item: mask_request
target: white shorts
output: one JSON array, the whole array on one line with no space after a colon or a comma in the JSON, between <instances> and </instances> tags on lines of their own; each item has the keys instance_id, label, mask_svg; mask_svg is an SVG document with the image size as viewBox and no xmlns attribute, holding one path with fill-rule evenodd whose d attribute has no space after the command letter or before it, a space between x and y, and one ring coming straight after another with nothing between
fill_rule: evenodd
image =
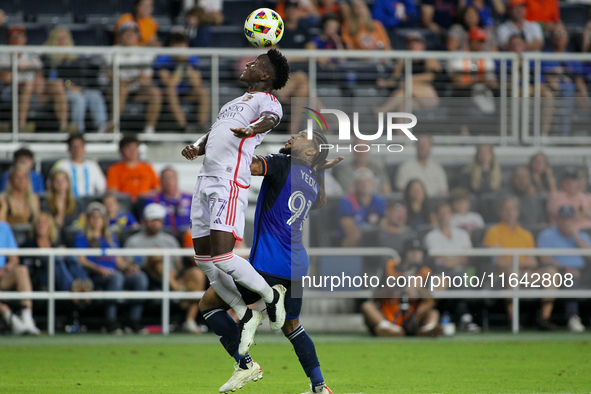
<instances>
[{"instance_id":1,"label":"white shorts","mask_svg":"<svg viewBox=\"0 0 591 394\"><path fill-rule=\"evenodd\" d=\"M191 235L193 239L210 235L210 230L215 230L227 232L231 232L239 242L243 239L245 220L245 214L248 203L248 189L239 187L234 181L214 176L199 176L196 185L195 191L193 195L191 207Z\"/></svg>"}]
</instances>

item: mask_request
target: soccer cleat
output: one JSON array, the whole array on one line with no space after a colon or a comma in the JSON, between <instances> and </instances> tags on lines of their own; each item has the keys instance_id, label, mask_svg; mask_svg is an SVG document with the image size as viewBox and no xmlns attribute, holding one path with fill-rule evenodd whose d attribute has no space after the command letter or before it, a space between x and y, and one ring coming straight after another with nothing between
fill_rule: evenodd
<instances>
[{"instance_id":1,"label":"soccer cleat","mask_svg":"<svg viewBox=\"0 0 591 394\"><path fill-rule=\"evenodd\" d=\"M581 321L580 317L576 315L574 315L569 318L568 323L568 327L571 332L584 332L585 328Z\"/></svg>"},{"instance_id":2,"label":"soccer cleat","mask_svg":"<svg viewBox=\"0 0 591 394\"><path fill-rule=\"evenodd\" d=\"M267 312L269 317L270 325L271 329L275 331L280 330L283 326L285 322L286 315L285 304L286 288L281 285L276 285L272 287L274 291L278 292L279 295L277 303L271 303L267 304Z\"/></svg>"},{"instance_id":3,"label":"soccer cleat","mask_svg":"<svg viewBox=\"0 0 591 394\"><path fill-rule=\"evenodd\" d=\"M11 314L8 322L11 328L11 330L13 335L20 335L26 332L27 332L27 328L25 324L23 322L17 315L13 314Z\"/></svg>"},{"instance_id":4,"label":"soccer cleat","mask_svg":"<svg viewBox=\"0 0 591 394\"><path fill-rule=\"evenodd\" d=\"M224 385L220 387L219 392L224 393L233 392L241 388L246 384L251 381L257 381L263 378L263 371L258 363L253 361L252 366L248 369L241 369L238 365L238 363L235 363L234 368L234 372L228 381Z\"/></svg>"},{"instance_id":5,"label":"soccer cleat","mask_svg":"<svg viewBox=\"0 0 591 394\"><path fill-rule=\"evenodd\" d=\"M251 345L254 341L254 337L257 330L260 325L261 325L264 318L261 312L255 310L251 310L252 316L248 321L242 324L242 328L241 333L240 342L238 351L240 355L244 355L248 352Z\"/></svg>"},{"instance_id":6,"label":"soccer cleat","mask_svg":"<svg viewBox=\"0 0 591 394\"><path fill-rule=\"evenodd\" d=\"M41 331L37 328L35 323L30 313L29 314L23 313L21 319L23 325L25 329L24 333L27 333L31 335L39 335Z\"/></svg>"},{"instance_id":7,"label":"soccer cleat","mask_svg":"<svg viewBox=\"0 0 591 394\"><path fill-rule=\"evenodd\" d=\"M325 385L320 392L314 392L311 384L309 384L310 386L309 390L301 394L333 394L333 393L329 387Z\"/></svg>"},{"instance_id":8,"label":"soccer cleat","mask_svg":"<svg viewBox=\"0 0 591 394\"><path fill-rule=\"evenodd\" d=\"M183 324L181 329L185 332L195 334L200 334L202 333L195 321L196 320L191 319L187 319Z\"/></svg>"}]
</instances>

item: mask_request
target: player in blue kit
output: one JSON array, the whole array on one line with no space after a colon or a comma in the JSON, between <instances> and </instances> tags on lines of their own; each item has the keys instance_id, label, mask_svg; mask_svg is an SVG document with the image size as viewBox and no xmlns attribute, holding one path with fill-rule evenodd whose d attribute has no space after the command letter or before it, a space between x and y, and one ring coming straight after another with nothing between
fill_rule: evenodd
<instances>
[{"instance_id":1,"label":"player in blue kit","mask_svg":"<svg viewBox=\"0 0 591 394\"><path fill-rule=\"evenodd\" d=\"M313 342L298 321L302 303L302 290L301 279L308 271L309 259L302 243L302 228L310 210L320 208L326 203L323 174L325 169L333 167L344 158L340 157L329 162L326 159L328 152L320 150L320 145L327 143L323 135L315 131L311 141L305 131L291 137L278 154L254 158L250 168L252 175L265 176L259 195L255 215L255 233L249 261L270 285L282 284L287 290L285 301L286 318L282 331L292 344L304 371L311 381L310 393L331 394L330 390L325 384ZM235 371L229 381L219 389L223 393L234 391L250 381L255 381L262 378L263 372L258 363L254 362L247 352L243 357L238 352L240 337L239 327L226 311L231 307L218 296L214 289L209 288L199 304L201 312L227 351L236 361ZM248 305L261 299L260 295L236 283L236 292Z\"/></svg>"}]
</instances>

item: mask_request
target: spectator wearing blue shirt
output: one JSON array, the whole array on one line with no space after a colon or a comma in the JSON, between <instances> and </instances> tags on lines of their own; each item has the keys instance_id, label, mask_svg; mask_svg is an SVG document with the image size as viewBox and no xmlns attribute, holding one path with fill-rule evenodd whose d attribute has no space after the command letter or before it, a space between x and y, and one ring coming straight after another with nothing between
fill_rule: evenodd
<instances>
[{"instance_id":1,"label":"spectator wearing blue shirt","mask_svg":"<svg viewBox=\"0 0 591 394\"><path fill-rule=\"evenodd\" d=\"M541 69L545 84L553 93L557 101L555 115L559 115L560 122L558 131L562 135L571 135L571 130L572 116L575 104L575 97L580 97L579 103L584 103L584 107L589 107L588 89L583 76L583 67L581 62L573 60L549 60L541 62ZM562 23L557 23L551 31L550 45L552 53L568 53L569 35L565 27Z\"/></svg>"},{"instance_id":2,"label":"spectator wearing blue shirt","mask_svg":"<svg viewBox=\"0 0 591 394\"><path fill-rule=\"evenodd\" d=\"M185 23L184 27L189 40L189 47L209 47L211 43L211 31L205 10L201 7L195 6L187 11L185 14Z\"/></svg>"},{"instance_id":3,"label":"spectator wearing blue shirt","mask_svg":"<svg viewBox=\"0 0 591 394\"><path fill-rule=\"evenodd\" d=\"M169 229L175 234L180 234L190 227L190 214L192 198L191 194L180 192L178 184L178 175L175 169L171 167L166 167L161 172L161 182L162 192L146 200L144 207L151 203L156 203L162 205L166 210L166 214L163 220L165 228Z\"/></svg>"},{"instance_id":4,"label":"spectator wearing blue shirt","mask_svg":"<svg viewBox=\"0 0 591 394\"><path fill-rule=\"evenodd\" d=\"M44 181L42 175L33 169L34 165L34 154L29 148L20 148L13 153L13 166L21 166L25 168L29 171L29 174L32 190L36 194L41 193L45 191ZM0 192L5 191L8 179L9 171L6 171L0 180Z\"/></svg>"},{"instance_id":5,"label":"spectator wearing blue shirt","mask_svg":"<svg viewBox=\"0 0 591 394\"><path fill-rule=\"evenodd\" d=\"M20 265L18 256L7 256L0 254L0 291L7 291L30 292L33 290L28 268L24 265ZM40 332L36 326L32 316L32 300L20 300L22 308L21 317L11 316L10 311L3 307L2 312L4 319L10 324L13 333L19 335L24 333L28 333L37 336ZM18 246L13 233L9 224L2 221L0 224L0 248L13 249L17 249Z\"/></svg>"},{"instance_id":6,"label":"spectator wearing blue shirt","mask_svg":"<svg viewBox=\"0 0 591 394\"><path fill-rule=\"evenodd\" d=\"M132 213L127 211L121 212L119 203L116 196L112 194L108 194L103 197L102 201L106 209L109 231L116 236L120 236L121 232L130 228L139 229L140 227L139 223Z\"/></svg>"},{"instance_id":7,"label":"spectator wearing blue shirt","mask_svg":"<svg viewBox=\"0 0 591 394\"><path fill-rule=\"evenodd\" d=\"M358 246L362 237L364 229L370 226L376 226L385 215L386 205L386 201L380 196L375 193L376 183L374 174L371 170L364 168L359 168L353 173L354 183L354 192L342 199L338 208L338 214L342 238L341 245L347 247L353 247Z\"/></svg>"},{"instance_id":8,"label":"spectator wearing blue shirt","mask_svg":"<svg viewBox=\"0 0 591 394\"><path fill-rule=\"evenodd\" d=\"M373 19L380 21L387 30L403 27L416 27L419 20L419 10L414 0L376 0L373 5L372 14Z\"/></svg>"},{"instance_id":9,"label":"spectator wearing blue shirt","mask_svg":"<svg viewBox=\"0 0 591 394\"><path fill-rule=\"evenodd\" d=\"M588 234L576 230L575 221L576 215L575 208L570 205L564 205L559 208L556 225L541 232L538 237L537 244L538 248L585 249L591 248L591 240ZM573 277L574 286L569 288L576 288L580 286L582 273L585 268L586 263L584 257L579 255L574 256L541 256L540 260L543 265L554 267L565 274L570 273ZM577 332L581 332L585 330L580 318L578 300L565 300L565 316L568 320L568 327L570 331Z\"/></svg>"},{"instance_id":10,"label":"spectator wearing blue shirt","mask_svg":"<svg viewBox=\"0 0 591 394\"><path fill-rule=\"evenodd\" d=\"M136 264L119 256L79 256L79 262L88 272L95 287L104 289L108 291L120 291L127 290L144 291L148 290L148 277ZM115 249L120 247L116 237L110 232L107 223L107 214L104 205L94 201L87 208L87 219L83 232L76 235L74 242L74 248L88 248ZM135 332L145 332L140 323L143 311L143 303L138 300L130 302L128 327ZM117 303L113 300L109 300L106 305L105 313L107 321L106 326L108 333L122 333L117 323Z\"/></svg>"},{"instance_id":11,"label":"spectator wearing blue shirt","mask_svg":"<svg viewBox=\"0 0 591 394\"><path fill-rule=\"evenodd\" d=\"M494 0L490 1L486 0L469 0L465 2L465 6L474 6L477 10L480 16L480 18L484 27L495 27L495 14L499 17L505 16L506 8L503 0ZM492 9L491 6L491 2L492 4Z\"/></svg>"},{"instance_id":12,"label":"spectator wearing blue shirt","mask_svg":"<svg viewBox=\"0 0 591 394\"><path fill-rule=\"evenodd\" d=\"M199 59L195 56L161 55L156 58L154 63L154 67L159 85L164 91L171 111L179 127L186 130L188 126L188 120L180 104L182 98L183 102L192 102L197 103L197 122L202 131L207 128L208 117L210 109L210 103L208 90L204 88L201 74L198 68ZM167 46L171 48L189 48L189 39L183 30L176 30L167 38Z\"/></svg>"}]
</instances>

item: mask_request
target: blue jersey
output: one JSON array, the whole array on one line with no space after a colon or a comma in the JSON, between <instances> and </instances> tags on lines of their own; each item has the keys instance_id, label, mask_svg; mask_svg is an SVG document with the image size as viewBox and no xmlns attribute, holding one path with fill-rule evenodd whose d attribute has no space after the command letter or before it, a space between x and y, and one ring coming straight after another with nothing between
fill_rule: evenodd
<instances>
[{"instance_id":1,"label":"blue jersey","mask_svg":"<svg viewBox=\"0 0 591 394\"><path fill-rule=\"evenodd\" d=\"M302 242L302 230L304 222L317 199L319 187L312 169L306 163L281 153L258 158L263 162L264 172L264 180L258 197L255 218L255 228L253 245L251 250L250 261L257 271L281 278L292 279L300 279L307 274L310 261Z\"/></svg>"}]
</instances>

